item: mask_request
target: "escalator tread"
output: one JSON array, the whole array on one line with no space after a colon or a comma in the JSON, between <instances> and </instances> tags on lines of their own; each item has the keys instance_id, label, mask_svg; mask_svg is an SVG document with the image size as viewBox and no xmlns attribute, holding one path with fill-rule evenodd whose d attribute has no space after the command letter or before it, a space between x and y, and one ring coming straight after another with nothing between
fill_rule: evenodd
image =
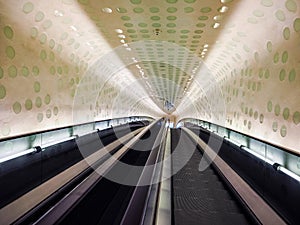
<instances>
[{"instance_id":1,"label":"escalator tread","mask_svg":"<svg viewBox=\"0 0 300 225\"><path fill-rule=\"evenodd\" d=\"M173 188L173 198L174 216L173 221L175 225L186 224L192 225L197 224L249 224L246 217L236 202L232 197L212 168L208 167L205 171L198 171L200 161L202 157L201 153L199 151L195 151L188 162L178 173L174 175L172 180ZM179 135L185 135L179 130L172 130L172 150L176 145L179 150L183 151L187 148L195 148L195 146L191 140L186 136L180 138L184 138L184 142L178 142L179 138ZM173 166L180 163L180 159L173 159Z\"/></svg>"}]
</instances>

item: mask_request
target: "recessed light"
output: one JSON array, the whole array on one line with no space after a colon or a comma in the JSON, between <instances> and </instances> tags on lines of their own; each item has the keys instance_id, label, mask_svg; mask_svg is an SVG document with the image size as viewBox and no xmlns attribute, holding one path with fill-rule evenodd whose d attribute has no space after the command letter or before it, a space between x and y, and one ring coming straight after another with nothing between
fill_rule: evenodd
<instances>
[{"instance_id":1,"label":"recessed light","mask_svg":"<svg viewBox=\"0 0 300 225\"><path fill-rule=\"evenodd\" d=\"M107 13L112 13L112 9L110 8L102 8L102 12Z\"/></svg>"},{"instance_id":2,"label":"recessed light","mask_svg":"<svg viewBox=\"0 0 300 225\"><path fill-rule=\"evenodd\" d=\"M229 8L226 6L222 6L219 11L219 12L223 13L227 12Z\"/></svg>"},{"instance_id":3,"label":"recessed light","mask_svg":"<svg viewBox=\"0 0 300 225\"><path fill-rule=\"evenodd\" d=\"M219 21L222 20L223 16L221 15L216 15L218 16L214 16L213 18L215 21Z\"/></svg>"},{"instance_id":4,"label":"recessed light","mask_svg":"<svg viewBox=\"0 0 300 225\"><path fill-rule=\"evenodd\" d=\"M126 42L124 41L126 40L122 39L119 41L124 44Z\"/></svg>"},{"instance_id":5,"label":"recessed light","mask_svg":"<svg viewBox=\"0 0 300 225\"><path fill-rule=\"evenodd\" d=\"M120 34L124 33L123 32L123 30L121 29L115 29L116 32Z\"/></svg>"},{"instance_id":6,"label":"recessed light","mask_svg":"<svg viewBox=\"0 0 300 225\"><path fill-rule=\"evenodd\" d=\"M119 34L118 37L120 38L124 38L122 39L126 38L126 36L122 34Z\"/></svg>"},{"instance_id":7,"label":"recessed light","mask_svg":"<svg viewBox=\"0 0 300 225\"><path fill-rule=\"evenodd\" d=\"M214 29L218 28L220 25L220 23L215 23L213 26Z\"/></svg>"},{"instance_id":8,"label":"recessed light","mask_svg":"<svg viewBox=\"0 0 300 225\"><path fill-rule=\"evenodd\" d=\"M203 47L206 48L210 45L207 44L204 44Z\"/></svg>"},{"instance_id":9,"label":"recessed light","mask_svg":"<svg viewBox=\"0 0 300 225\"><path fill-rule=\"evenodd\" d=\"M55 9L54 14L57 18L58 16L62 17L64 15L62 11L56 10Z\"/></svg>"},{"instance_id":10,"label":"recessed light","mask_svg":"<svg viewBox=\"0 0 300 225\"><path fill-rule=\"evenodd\" d=\"M74 31L77 31L77 28L76 27L72 25L72 26L69 27Z\"/></svg>"}]
</instances>

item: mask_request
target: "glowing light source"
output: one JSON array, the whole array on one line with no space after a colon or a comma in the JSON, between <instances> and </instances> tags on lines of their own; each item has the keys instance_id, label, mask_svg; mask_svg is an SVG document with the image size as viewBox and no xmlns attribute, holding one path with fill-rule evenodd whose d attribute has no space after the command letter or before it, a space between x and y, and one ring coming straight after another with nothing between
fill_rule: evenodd
<instances>
[{"instance_id":1,"label":"glowing light source","mask_svg":"<svg viewBox=\"0 0 300 225\"><path fill-rule=\"evenodd\" d=\"M281 171L282 172L291 177L299 182L300 182L300 177L296 174L291 171L280 165L278 167L277 165L277 170Z\"/></svg>"},{"instance_id":2,"label":"glowing light source","mask_svg":"<svg viewBox=\"0 0 300 225\"><path fill-rule=\"evenodd\" d=\"M58 16L62 17L64 15L62 11L56 10L55 9L54 14L56 17L60 17Z\"/></svg>"},{"instance_id":3,"label":"glowing light source","mask_svg":"<svg viewBox=\"0 0 300 225\"><path fill-rule=\"evenodd\" d=\"M77 31L78 29L73 25L69 27L74 31Z\"/></svg>"},{"instance_id":4,"label":"glowing light source","mask_svg":"<svg viewBox=\"0 0 300 225\"><path fill-rule=\"evenodd\" d=\"M215 23L213 26L214 29L218 28L220 25L220 23Z\"/></svg>"},{"instance_id":5,"label":"glowing light source","mask_svg":"<svg viewBox=\"0 0 300 225\"><path fill-rule=\"evenodd\" d=\"M268 159L257 153L251 149L248 148L244 146L241 146L240 148L245 151L246 151L260 159L270 164L271 165L275 164L274 163L274 162Z\"/></svg>"},{"instance_id":6,"label":"glowing light source","mask_svg":"<svg viewBox=\"0 0 300 225\"><path fill-rule=\"evenodd\" d=\"M219 21L222 20L223 16L221 15L216 15L218 16L214 16L213 18L215 21Z\"/></svg>"},{"instance_id":7,"label":"glowing light source","mask_svg":"<svg viewBox=\"0 0 300 225\"><path fill-rule=\"evenodd\" d=\"M122 34L123 32L123 30L121 29L115 29L116 33Z\"/></svg>"},{"instance_id":8,"label":"glowing light source","mask_svg":"<svg viewBox=\"0 0 300 225\"><path fill-rule=\"evenodd\" d=\"M11 155L0 159L0 163L2 163L6 161L8 161L15 158L28 154L32 153L37 151L36 148L32 148L27 150Z\"/></svg>"},{"instance_id":9,"label":"glowing light source","mask_svg":"<svg viewBox=\"0 0 300 225\"><path fill-rule=\"evenodd\" d=\"M112 13L112 9L110 8L102 8L102 12L107 13Z\"/></svg>"},{"instance_id":10,"label":"glowing light source","mask_svg":"<svg viewBox=\"0 0 300 225\"><path fill-rule=\"evenodd\" d=\"M43 150L44 152L45 148L46 148L60 143L72 140L78 137L76 136L70 136L72 137L68 137L57 141L51 142L41 146L41 147Z\"/></svg>"},{"instance_id":11,"label":"glowing light source","mask_svg":"<svg viewBox=\"0 0 300 225\"><path fill-rule=\"evenodd\" d=\"M219 11L219 12L223 13L227 12L229 8L226 6L222 6Z\"/></svg>"}]
</instances>

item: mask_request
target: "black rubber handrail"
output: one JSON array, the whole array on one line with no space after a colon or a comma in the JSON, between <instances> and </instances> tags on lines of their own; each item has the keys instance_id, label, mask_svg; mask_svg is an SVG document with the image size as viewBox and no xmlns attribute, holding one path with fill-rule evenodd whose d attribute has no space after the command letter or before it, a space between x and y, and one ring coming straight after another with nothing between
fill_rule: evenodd
<instances>
[{"instance_id":1,"label":"black rubber handrail","mask_svg":"<svg viewBox=\"0 0 300 225\"><path fill-rule=\"evenodd\" d=\"M141 175L138 186L136 186L128 206L120 224L123 225L129 225L140 224L145 216L147 205L150 195L151 185L141 186L140 183L150 183L153 178L155 172L155 168L153 165L153 170L144 169ZM145 165L146 166L157 164L157 162L162 158L160 153L162 150L161 145L157 146L151 152ZM164 134L166 130L164 122L154 144L155 146L158 139L159 144L164 137L163 132ZM158 169L161 170L161 168Z\"/></svg>"}]
</instances>

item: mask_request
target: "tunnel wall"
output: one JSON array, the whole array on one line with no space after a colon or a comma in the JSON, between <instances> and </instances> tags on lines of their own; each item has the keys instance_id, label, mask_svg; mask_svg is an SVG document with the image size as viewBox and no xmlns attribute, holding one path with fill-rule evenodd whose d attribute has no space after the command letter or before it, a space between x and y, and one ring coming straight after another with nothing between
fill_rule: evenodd
<instances>
[{"instance_id":1,"label":"tunnel wall","mask_svg":"<svg viewBox=\"0 0 300 225\"><path fill-rule=\"evenodd\" d=\"M155 112L148 111L142 103L132 106L132 88L128 88L120 94L120 85L126 86L127 74L120 73L111 80L106 79L107 75L97 72L94 77L88 76L96 60L109 52L111 48L106 42L94 23L89 20L76 1L63 0L47 1L1 1L0 1L0 127L0 139L4 139L19 135L85 123L109 119L133 116L154 116ZM91 94L96 96L94 102L89 102ZM124 101L114 102L121 94Z\"/></svg>"},{"instance_id":2,"label":"tunnel wall","mask_svg":"<svg viewBox=\"0 0 300 225\"><path fill-rule=\"evenodd\" d=\"M109 118L133 115L146 115L155 116L160 115L152 105L138 104L131 108L136 99L130 99L136 87L131 87L122 93L125 101L119 101L115 108L111 104L120 94L119 89L129 76L117 74L106 86L101 86L106 80L101 80L102 74L98 74L99 80L90 79L85 75L94 65L95 61L112 49L107 42L108 37L101 33L101 29L105 24L111 25L107 16L91 10L98 1L86 1L58 0L48 1L26 0L10 1L0 0L0 7L0 108L0 139L27 133ZM294 0L230 1L224 1L229 8L228 19L224 25L220 20L220 36L208 51L205 62L209 70L208 76L213 76L217 86L222 92L222 96L215 96L208 93L206 97L194 98L189 103L196 107L178 116L188 116L213 122L243 133L254 136L299 152L300 139L298 137L300 122L300 108L298 98L300 94L299 62L300 8L299 2ZM193 9L195 13L211 19L220 14L213 1L204 1L203 10ZM221 112L209 111L209 105L217 104L218 97L224 102L226 107ZM88 94L99 91L104 94L93 105L89 104ZM73 105L76 95L83 106L74 109ZM80 121L74 120L73 114L80 115L81 111L85 112ZM79 96L77 90L86 84L88 88ZM211 25L202 20L205 29L213 29ZM122 25L121 13L116 20ZM219 113L224 120L215 119ZM113 9L117 8L117 1L113 2ZM108 6L112 3L107 1Z\"/></svg>"},{"instance_id":3,"label":"tunnel wall","mask_svg":"<svg viewBox=\"0 0 300 225\"><path fill-rule=\"evenodd\" d=\"M231 1L235 11L226 22L215 45L208 49L204 64L210 69L206 76L213 74L216 85L212 87L204 94L196 96L197 101L193 100L194 94L198 91L197 86L191 91L190 98L191 107L180 115L178 121L182 118L196 118L216 124L289 149L299 153L300 141L299 137L300 125L300 105L297 99L300 94L300 66L299 62L300 56L300 5L299 1L290 0L278 1L272 0L252 1ZM215 96L210 92L221 92L221 96ZM198 90L201 86L202 80L198 80ZM219 21L222 27L222 20Z\"/></svg>"}]
</instances>

